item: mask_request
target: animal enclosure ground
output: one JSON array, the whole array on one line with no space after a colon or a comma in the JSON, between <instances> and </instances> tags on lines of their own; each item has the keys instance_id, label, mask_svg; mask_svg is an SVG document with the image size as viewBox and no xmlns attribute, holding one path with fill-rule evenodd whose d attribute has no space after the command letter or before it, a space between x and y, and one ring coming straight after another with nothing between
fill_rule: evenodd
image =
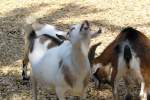
<instances>
[{"instance_id":1,"label":"animal enclosure ground","mask_svg":"<svg viewBox=\"0 0 150 100\"><path fill-rule=\"evenodd\" d=\"M150 38L150 0L111 0L113 1L107 0L1 0L0 7L0 66L0 100L31 100L32 98L31 88L31 84L27 82L27 85L23 85L21 78L21 61L23 56L24 46L24 34L20 32L22 27L26 21L26 19L30 19L30 21L37 19L42 22L51 24L56 25L59 29L67 31L68 27L73 24L80 22L85 19L90 21L93 28L102 27L102 34L98 38L92 39L92 44L102 41L102 46L101 44L96 51L99 55L103 50L111 41L115 39L116 36L123 27L128 26L132 26L143 32ZM87 100L112 100L112 93L111 87L105 84L101 90L96 90L91 82L87 94ZM48 90L44 90L40 89L39 92L38 98L41 98L38 100L56 100L56 95L52 89ZM122 81L120 81L119 91L121 100L123 97L122 95L126 93L126 90L124 86ZM135 98L136 98L139 90L136 85L135 87L133 84L131 90ZM72 99L71 96L67 98Z\"/></svg>"}]
</instances>

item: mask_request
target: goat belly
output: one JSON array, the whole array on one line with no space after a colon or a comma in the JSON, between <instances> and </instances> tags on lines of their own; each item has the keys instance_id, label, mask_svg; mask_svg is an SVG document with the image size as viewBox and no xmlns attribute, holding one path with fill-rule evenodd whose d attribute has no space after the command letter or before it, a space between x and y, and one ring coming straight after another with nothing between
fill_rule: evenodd
<instances>
[{"instance_id":1,"label":"goat belly","mask_svg":"<svg viewBox=\"0 0 150 100\"><path fill-rule=\"evenodd\" d=\"M59 69L59 65L60 57L56 54L58 54L56 48L54 51L56 52L52 52L46 53L46 54L36 65L32 66L33 73L37 80L42 80L43 82L50 83L48 84L54 83L55 80Z\"/></svg>"},{"instance_id":2,"label":"goat belly","mask_svg":"<svg viewBox=\"0 0 150 100\"><path fill-rule=\"evenodd\" d=\"M43 57L47 50L47 47L44 45L40 43L39 39L36 39L34 45L34 47L32 48L34 48L32 52L29 54L29 59L32 65L37 64L41 59Z\"/></svg>"}]
</instances>

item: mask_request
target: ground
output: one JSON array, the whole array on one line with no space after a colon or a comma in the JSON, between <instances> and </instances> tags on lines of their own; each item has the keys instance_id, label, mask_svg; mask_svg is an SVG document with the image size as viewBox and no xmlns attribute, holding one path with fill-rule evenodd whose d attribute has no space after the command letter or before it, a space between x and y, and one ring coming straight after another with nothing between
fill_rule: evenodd
<instances>
[{"instance_id":1,"label":"ground","mask_svg":"<svg viewBox=\"0 0 150 100\"><path fill-rule=\"evenodd\" d=\"M1 0L0 7L0 100L32 100L31 85L32 84L28 83L24 85L21 79L21 68L22 64L21 62L23 57L24 47L24 35L21 31L22 27L27 21L32 22L35 18L43 22L55 25L60 29L66 31L70 25L80 22L84 20L89 20L94 30L99 27L102 28L102 33L99 37L92 40L92 44L99 42L102 42L102 45L97 48L97 54L100 54L109 43L114 40L117 35L121 29L127 26L131 26L136 28L141 31L150 38L150 5L150 0ZM111 88L107 85L103 85L103 87L100 91L95 89L92 83L91 83L87 92L87 100L112 100L112 92ZM55 92L52 90L47 90L47 91L40 89L38 96L39 100L56 100ZM121 100L123 99L123 94L125 94L126 90L123 86L123 82L121 80L120 85L120 94ZM132 90L134 97L136 97L139 89L137 87L133 87Z\"/></svg>"}]
</instances>

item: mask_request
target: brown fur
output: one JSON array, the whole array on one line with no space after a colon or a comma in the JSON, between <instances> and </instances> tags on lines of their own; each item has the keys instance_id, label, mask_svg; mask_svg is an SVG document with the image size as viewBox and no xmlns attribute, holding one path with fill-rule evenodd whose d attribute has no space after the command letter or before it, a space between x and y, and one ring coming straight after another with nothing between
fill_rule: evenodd
<instances>
[{"instance_id":1,"label":"brown fur","mask_svg":"<svg viewBox=\"0 0 150 100\"><path fill-rule=\"evenodd\" d=\"M98 64L98 63L102 64L103 67L100 68L97 70L95 74L97 78L98 76L99 80L99 81L103 78L105 80L107 80L109 75L106 73L110 73L108 72L106 72L105 68L107 68L103 66L106 66L110 64L112 65L114 70L113 70L111 80L113 81L116 75L116 71L115 70L117 70L117 55L115 51L114 53L114 49L117 44L115 39L111 44L107 46L105 50L103 51L101 55L97 57L92 60L92 65Z\"/></svg>"},{"instance_id":2,"label":"brown fur","mask_svg":"<svg viewBox=\"0 0 150 100\"><path fill-rule=\"evenodd\" d=\"M40 41L43 45L46 41L50 41L49 42L47 46L48 50L49 49L56 46L57 45L59 44L55 41L53 41L48 37L43 35L41 36L40 37Z\"/></svg>"},{"instance_id":3,"label":"brown fur","mask_svg":"<svg viewBox=\"0 0 150 100\"><path fill-rule=\"evenodd\" d=\"M43 45L48 39L49 41L49 38L45 36L41 36L40 39L40 41Z\"/></svg>"},{"instance_id":4,"label":"brown fur","mask_svg":"<svg viewBox=\"0 0 150 100\"><path fill-rule=\"evenodd\" d=\"M86 87L88 85L89 81L89 75L87 75L84 80L83 83L84 87Z\"/></svg>"},{"instance_id":5,"label":"brown fur","mask_svg":"<svg viewBox=\"0 0 150 100\"><path fill-rule=\"evenodd\" d=\"M136 53L137 51L137 56L140 57L140 62L141 60L140 64L141 62L140 66L141 64L141 70L145 83L145 90L148 91L147 89L150 88L150 39L149 39L144 36L143 35L142 33L141 37L137 42L138 45L139 43L139 46L137 45L134 46Z\"/></svg>"},{"instance_id":6,"label":"brown fur","mask_svg":"<svg viewBox=\"0 0 150 100\"><path fill-rule=\"evenodd\" d=\"M48 44L47 48L49 49L56 46L58 44L52 41Z\"/></svg>"},{"instance_id":7,"label":"brown fur","mask_svg":"<svg viewBox=\"0 0 150 100\"><path fill-rule=\"evenodd\" d=\"M124 30L120 32L120 33L112 43L108 45L104 51L103 50L102 54L94 59L93 59L92 63L94 64L98 64L99 63L103 65L104 66L108 65L110 63L112 64L113 70L111 76L112 85L113 85L117 72L118 72L117 67L118 60L118 56L119 50L117 53L116 50L117 45L123 42L127 39L128 39L131 46L134 51L140 59L140 63L141 73L144 79L145 83L145 90L146 92L149 86L150 88L150 77L149 79L150 75L150 39L147 37L142 33L141 32L134 29L131 31L132 28L128 28L131 30ZM101 71L97 71L96 73L98 76L101 75Z\"/></svg>"},{"instance_id":8,"label":"brown fur","mask_svg":"<svg viewBox=\"0 0 150 100\"><path fill-rule=\"evenodd\" d=\"M108 65L110 63L112 64L114 71L113 69L112 76L113 81L114 79L114 78L117 72L117 62L118 58L117 54L118 55L116 51L115 53L115 48L118 44L119 43L125 40L126 33L121 32L112 43L110 43L102 53L102 54L94 59L93 58L92 64L96 64L100 63L104 66ZM133 42L132 42L131 46L132 44L133 48L137 54L138 57L140 57L142 67L141 65L142 70L143 69L146 69L150 67L150 41L145 35L138 31L138 38ZM142 71L143 75L145 72L146 71Z\"/></svg>"},{"instance_id":9,"label":"brown fur","mask_svg":"<svg viewBox=\"0 0 150 100\"><path fill-rule=\"evenodd\" d=\"M64 78L67 84L71 87L73 87L74 83L76 80L74 76L70 71L69 67L65 65L63 65L62 68L62 72L64 76Z\"/></svg>"}]
</instances>

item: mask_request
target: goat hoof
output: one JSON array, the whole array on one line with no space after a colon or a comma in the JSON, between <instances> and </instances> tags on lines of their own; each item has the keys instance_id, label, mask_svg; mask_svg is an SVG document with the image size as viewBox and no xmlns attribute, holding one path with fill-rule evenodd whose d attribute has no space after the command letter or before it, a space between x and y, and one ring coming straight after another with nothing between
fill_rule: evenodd
<instances>
[{"instance_id":1,"label":"goat hoof","mask_svg":"<svg viewBox=\"0 0 150 100\"><path fill-rule=\"evenodd\" d=\"M30 79L30 77L23 77L23 81L29 81Z\"/></svg>"},{"instance_id":2,"label":"goat hoof","mask_svg":"<svg viewBox=\"0 0 150 100\"><path fill-rule=\"evenodd\" d=\"M22 83L23 85L27 85L29 83L30 77L23 77L22 79Z\"/></svg>"},{"instance_id":3,"label":"goat hoof","mask_svg":"<svg viewBox=\"0 0 150 100\"><path fill-rule=\"evenodd\" d=\"M80 97L79 96L75 96L74 99L75 100L80 100Z\"/></svg>"},{"instance_id":4,"label":"goat hoof","mask_svg":"<svg viewBox=\"0 0 150 100\"><path fill-rule=\"evenodd\" d=\"M150 94L147 95L147 100L150 100Z\"/></svg>"},{"instance_id":5,"label":"goat hoof","mask_svg":"<svg viewBox=\"0 0 150 100\"><path fill-rule=\"evenodd\" d=\"M125 97L125 100L132 100L132 95L131 94L127 94Z\"/></svg>"}]
</instances>

